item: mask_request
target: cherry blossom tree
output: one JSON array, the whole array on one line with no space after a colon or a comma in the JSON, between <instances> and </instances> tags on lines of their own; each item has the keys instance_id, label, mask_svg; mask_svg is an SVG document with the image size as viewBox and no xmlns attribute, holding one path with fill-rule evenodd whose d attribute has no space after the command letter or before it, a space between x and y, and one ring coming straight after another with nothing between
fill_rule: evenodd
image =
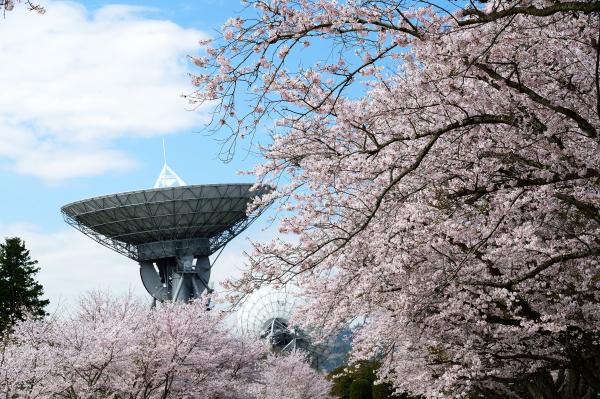
<instances>
[{"instance_id":1,"label":"cherry blossom tree","mask_svg":"<svg viewBox=\"0 0 600 399\"><path fill-rule=\"evenodd\" d=\"M310 367L304 353L297 351L284 356L280 356L270 355L265 368L261 376L261 380L255 385L256 397L263 399L277 399L281 398L292 399L323 399L330 398L329 394L332 384L324 378L322 374Z\"/></svg>"},{"instance_id":2,"label":"cherry blossom tree","mask_svg":"<svg viewBox=\"0 0 600 399\"><path fill-rule=\"evenodd\" d=\"M600 157L598 132L600 128L600 2L585 0L493 0L477 2L386 0L249 0L245 11L225 24L222 37L206 47L206 55L191 58L200 69L192 79L198 90L188 98L194 103L217 102L213 127L230 132L228 150L235 148L235 143L275 124L270 142L261 148L265 161L253 170L260 182L276 185L277 189L253 205L257 207L278 201L281 232L295 235L298 239L256 243L247 274L231 286L245 293L264 283L294 283L303 288L308 302L301 320L331 332L359 317L366 321L354 340L354 359L382 358L381 379L400 389L432 397L469 396L478 397L588 398L600 393Z\"/></svg>"},{"instance_id":3,"label":"cherry blossom tree","mask_svg":"<svg viewBox=\"0 0 600 399\"><path fill-rule=\"evenodd\" d=\"M40 5L28 0L27 1L15 0L0 0L0 12L5 13L8 11L12 11L16 5L20 5L22 3L27 6L30 11L34 11L40 14L45 14L45 8Z\"/></svg>"},{"instance_id":4,"label":"cherry blossom tree","mask_svg":"<svg viewBox=\"0 0 600 399\"><path fill-rule=\"evenodd\" d=\"M286 358L267 358L267 346L262 342L244 339L230 334L225 328L223 312L207 311L202 304L164 304L153 310L130 297L112 298L104 294L91 294L82 300L78 311L68 318L55 317L46 320L30 319L16 325L12 335L4 338L0 350L0 393L3 397L44 398L50 397L65 398L269 398L269 392L277 388L281 398L326 398L330 388L323 375L313 370L297 356ZM300 396L297 392L305 392L307 382L311 383L311 396Z\"/></svg>"}]
</instances>

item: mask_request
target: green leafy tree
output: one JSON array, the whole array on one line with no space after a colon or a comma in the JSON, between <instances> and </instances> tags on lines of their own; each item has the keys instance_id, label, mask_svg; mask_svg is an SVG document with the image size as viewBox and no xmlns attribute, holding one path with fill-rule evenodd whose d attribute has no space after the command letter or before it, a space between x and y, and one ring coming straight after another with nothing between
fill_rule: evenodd
<instances>
[{"instance_id":1,"label":"green leafy tree","mask_svg":"<svg viewBox=\"0 0 600 399\"><path fill-rule=\"evenodd\" d=\"M30 314L36 317L42 317L47 314L44 309L50 301L40 298L43 294L43 287L33 278L39 270L36 260L32 260L24 242L19 237L5 238L5 243L0 245L0 334L2 334L16 321L23 320L26 314Z\"/></svg>"},{"instance_id":2,"label":"green leafy tree","mask_svg":"<svg viewBox=\"0 0 600 399\"><path fill-rule=\"evenodd\" d=\"M394 396L394 391L392 386L388 383L382 383L380 384L376 384L372 385L372 399L379 399L400 398L404 399L409 397L404 395L398 396Z\"/></svg>"},{"instance_id":3,"label":"green leafy tree","mask_svg":"<svg viewBox=\"0 0 600 399\"><path fill-rule=\"evenodd\" d=\"M347 366L343 365L336 368L329 374L329 378L332 382L332 388L331 393L336 397L342 399L349 399L349 390L353 380L352 376L343 370Z\"/></svg>"},{"instance_id":4,"label":"green leafy tree","mask_svg":"<svg viewBox=\"0 0 600 399\"><path fill-rule=\"evenodd\" d=\"M372 399L372 386L371 382L365 379L357 379L352 382L349 389L349 399Z\"/></svg>"},{"instance_id":5,"label":"green leafy tree","mask_svg":"<svg viewBox=\"0 0 600 399\"><path fill-rule=\"evenodd\" d=\"M331 393L334 397L342 399L352 399L356 398L367 399L419 399L404 393L395 394L392 385L388 383L382 383L376 384L377 376L377 372L380 366L379 361L370 361L368 362L361 362L351 368L346 365L340 366L329 373L329 378L332 382L332 386Z\"/></svg>"}]
</instances>

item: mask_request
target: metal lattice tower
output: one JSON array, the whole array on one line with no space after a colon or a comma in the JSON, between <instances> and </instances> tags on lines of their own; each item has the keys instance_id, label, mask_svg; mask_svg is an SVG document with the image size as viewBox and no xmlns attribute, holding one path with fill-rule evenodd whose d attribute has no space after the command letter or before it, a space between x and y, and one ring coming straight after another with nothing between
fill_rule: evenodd
<instances>
[{"instance_id":1,"label":"metal lattice tower","mask_svg":"<svg viewBox=\"0 0 600 399\"><path fill-rule=\"evenodd\" d=\"M198 297L207 288L211 270L209 256L221 248L250 225L260 214L246 215L247 204L256 196L269 192L268 186L253 190L251 184L186 185L165 163L163 170L156 183L157 188L102 196L79 201L63 206L61 211L66 222L101 244L138 262L142 281L147 291L157 300L187 301Z\"/></svg>"}]
</instances>

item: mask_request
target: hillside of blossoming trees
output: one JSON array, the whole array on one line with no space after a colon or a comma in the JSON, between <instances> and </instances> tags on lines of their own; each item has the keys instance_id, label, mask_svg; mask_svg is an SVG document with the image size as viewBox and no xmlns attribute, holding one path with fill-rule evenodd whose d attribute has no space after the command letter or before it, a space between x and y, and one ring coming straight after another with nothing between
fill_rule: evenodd
<instances>
[{"instance_id":1,"label":"hillside of blossoming trees","mask_svg":"<svg viewBox=\"0 0 600 399\"><path fill-rule=\"evenodd\" d=\"M16 324L10 333L3 336L0 342L0 396L9 398L215 398L273 399L284 398L294 399L329 398L330 384L321 373L310 368L300 352L283 357L270 355L267 346L264 342L240 338L230 332L223 320L226 314L215 311L207 311L202 303L180 304L163 304L155 310L129 296L116 298L100 293L91 293L81 299L79 306L70 316L54 317L45 320L31 319Z\"/></svg>"},{"instance_id":2,"label":"hillside of blossoming trees","mask_svg":"<svg viewBox=\"0 0 600 399\"><path fill-rule=\"evenodd\" d=\"M260 182L276 185L276 190L253 205L260 208L274 201L279 207L280 231L296 238L257 242L246 275L229 285L245 293L262 284L296 284L304 290L307 301L300 320L332 332L358 319L366 321L353 340L353 359L381 358L380 378L400 390L431 397L540 398L593 398L600 393L600 153L599 149L600 111L600 2L593 0L493 0L468 2L401 0L247 0L245 12L228 20L219 39L205 42L204 53L192 59L199 69L192 79L198 90L187 98L193 103L216 103L213 126L226 142L223 155L230 156L239 140L253 140L268 130L272 137L260 148L265 161L253 169Z\"/></svg>"}]
</instances>

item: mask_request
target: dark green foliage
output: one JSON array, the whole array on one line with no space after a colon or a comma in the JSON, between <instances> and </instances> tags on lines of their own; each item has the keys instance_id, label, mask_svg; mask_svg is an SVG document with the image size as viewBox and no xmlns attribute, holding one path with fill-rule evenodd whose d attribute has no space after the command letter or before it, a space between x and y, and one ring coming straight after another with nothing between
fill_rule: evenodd
<instances>
[{"instance_id":1,"label":"dark green foliage","mask_svg":"<svg viewBox=\"0 0 600 399\"><path fill-rule=\"evenodd\" d=\"M353 380L352 376L344 372L344 366L340 366L332 370L329 377L333 384L331 394L338 398L345 399L349 399L349 390Z\"/></svg>"},{"instance_id":2,"label":"dark green foliage","mask_svg":"<svg viewBox=\"0 0 600 399\"><path fill-rule=\"evenodd\" d=\"M23 241L19 237L5 238L5 243L0 245L0 335L4 333L13 323L19 320L23 320L26 314L30 314L36 317L42 317L46 315L44 308L50 301L41 299L43 288L34 278L39 269L36 265L37 261L31 259Z\"/></svg>"},{"instance_id":3,"label":"dark green foliage","mask_svg":"<svg viewBox=\"0 0 600 399\"><path fill-rule=\"evenodd\" d=\"M379 384L374 384L377 379L376 373L380 366L379 362L375 361L363 362L354 367L349 367L344 365L332 370L328 377L332 381L333 385L331 393L334 397L342 399L354 399L358 398L375 399L416 399L416 397L412 397L406 394L393 394L394 390L389 383ZM351 396L360 394L364 396ZM344 369L348 367L348 371Z\"/></svg>"},{"instance_id":4,"label":"dark green foliage","mask_svg":"<svg viewBox=\"0 0 600 399\"><path fill-rule=\"evenodd\" d=\"M393 394L393 389L390 383L386 383L382 384L372 385L372 399L386 399L394 397Z\"/></svg>"},{"instance_id":5,"label":"dark green foliage","mask_svg":"<svg viewBox=\"0 0 600 399\"><path fill-rule=\"evenodd\" d=\"M355 379L351 384L349 388L349 399L372 399L372 383L365 379Z\"/></svg>"}]
</instances>

